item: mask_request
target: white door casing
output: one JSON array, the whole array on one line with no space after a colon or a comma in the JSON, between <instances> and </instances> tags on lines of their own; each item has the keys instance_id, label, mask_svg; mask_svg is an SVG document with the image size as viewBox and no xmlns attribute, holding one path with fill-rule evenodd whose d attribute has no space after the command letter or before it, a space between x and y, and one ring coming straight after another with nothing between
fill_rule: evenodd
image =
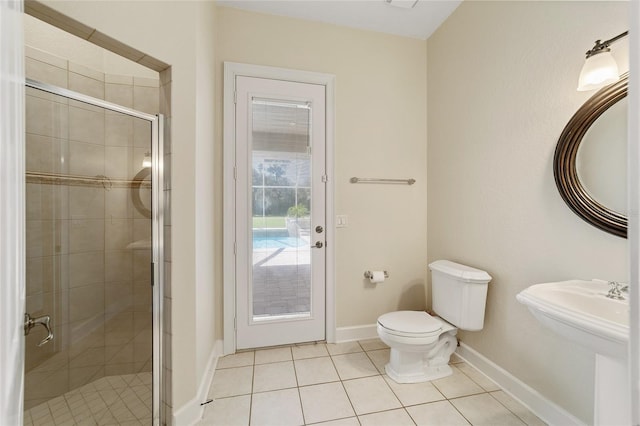
<instances>
[{"instance_id":1,"label":"white door casing","mask_svg":"<svg viewBox=\"0 0 640 426\"><path fill-rule=\"evenodd\" d=\"M25 190L24 175L25 159L24 96L23 1L0 0L0 115L0 207L0 410L0 424L22 424L23 419L24 365L24 350L25 268Z\"/></svg>"}]
</instances>

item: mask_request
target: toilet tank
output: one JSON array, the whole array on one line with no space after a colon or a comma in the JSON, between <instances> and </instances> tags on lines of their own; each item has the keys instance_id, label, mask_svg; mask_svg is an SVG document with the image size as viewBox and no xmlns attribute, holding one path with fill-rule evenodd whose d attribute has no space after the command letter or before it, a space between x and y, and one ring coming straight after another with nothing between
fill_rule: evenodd
<instances>
[{"instance_id":1,"label":"toilet tank","mask_svg":"<svg viewBox=\"0 0 640 426\"><path fill-rule=\"evenodd\" d=\"M428 265L432 273L431 289L432 297L432 310L439 316L462 330L476 331L483 329L487 289L489 281L493 278L487 272L474 268L446 260L438 260Z\"/></svg>"}]
</instances>

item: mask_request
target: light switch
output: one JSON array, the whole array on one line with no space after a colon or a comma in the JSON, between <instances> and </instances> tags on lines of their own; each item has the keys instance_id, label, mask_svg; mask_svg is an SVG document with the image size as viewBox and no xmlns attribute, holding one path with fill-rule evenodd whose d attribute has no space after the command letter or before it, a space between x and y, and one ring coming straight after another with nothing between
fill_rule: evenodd
<instances>
[{"instance_id":1,"label":"light switch","mask_svg":"<svg viewBox=\"0 0 640 426\"><path fill-rule=\"evenodd\" d=\"M338 228L347 227L348 225L348 216L346 215L337 215L336 218L336 227Z\"/></svg>"}]
</instances>

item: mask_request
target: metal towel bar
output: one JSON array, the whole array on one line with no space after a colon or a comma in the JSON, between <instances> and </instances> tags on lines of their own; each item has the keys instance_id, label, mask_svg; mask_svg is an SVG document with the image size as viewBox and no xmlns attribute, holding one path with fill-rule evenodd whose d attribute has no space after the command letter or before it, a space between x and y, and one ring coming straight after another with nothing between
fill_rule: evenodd
<instances>
[{"instance_id":1,"label":"metal towel bar","mask_svg":"<svg viewBox=\"0 0 640 426\"><path fill-rule=\"evenodd\" d=\"M412 185L417 181L414 179L395 179L373 178L364 178L352 177L350 180L351 183L395 183Z\"/></svg>"}]
</instances>

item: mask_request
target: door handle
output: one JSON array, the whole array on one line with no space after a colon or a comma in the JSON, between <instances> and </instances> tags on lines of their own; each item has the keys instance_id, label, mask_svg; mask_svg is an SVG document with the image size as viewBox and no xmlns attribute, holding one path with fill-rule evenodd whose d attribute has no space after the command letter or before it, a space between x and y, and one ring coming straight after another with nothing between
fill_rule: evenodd
<instances>
[{"instance_id":1,"label":"door handle","mask_svg":"<svg viewBox=\"0 0 640 426\"><path fill-rule=\"evenodd\" d=\"M47 315L35 318L31 318L29 314L25 312L24 335L28 335L32 328L33 328L37 325L42 325L47 330L48 334L37 346L40 347L53 339L54 337L50 324L50 316Z\"/></svg>"},{"instance_id":2,"label":"door handle","mask_svg":"<svg viewBox=\"0 0 640 426\"><path fill-rule=\"evenodd\" d=\"M312 244L311 248L322 248L324 244L320 241L317 241L313 246Z\"/></svg>"}]
</instances>

